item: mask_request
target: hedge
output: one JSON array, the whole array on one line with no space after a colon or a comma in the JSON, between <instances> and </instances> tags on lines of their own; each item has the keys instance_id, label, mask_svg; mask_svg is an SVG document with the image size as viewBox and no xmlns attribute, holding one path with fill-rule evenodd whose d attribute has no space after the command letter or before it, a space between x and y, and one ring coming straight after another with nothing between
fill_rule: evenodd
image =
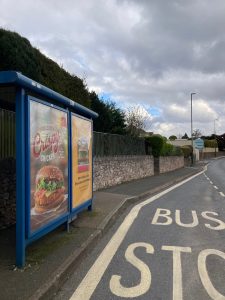
<instances>
[{"instance_id":1,"label":"hedge","mask_svg":"<svg viewBox=\"0 0 225 300\"><path fill-rule=\"evenodd\" d=\"M207 149L207 146L209 148L213 148L218 147L217 141L214 139L212 140L204 140L204 145Z\"/></svg>"},{"instance_id":2,"label":"hedge","mask_svg":"<svg viewBox=\"0 0 225 300\"><path fill-rule=\"evenodd\" d=\"M191 156L193 149L192 151L192 146L188 145L184 146L181 146L180 148L183 153L184 157L187 158L190 156Z\"/></svg>"},{"instance_id":3,"label":"hedge","mask_svg":"<svg viewBox=\"0 0 225 300\"><path fill-rule=\"evenodd\" d=\"M152 148L152 155L155 157L159 157L162 150L163 146L165 142L164 143L164 138L160 135L153 135L151 136L146 138L147 141L147 143L148 141Z\"/></svg>"},{"instance_id":4,"label":"hedge","mask_svg":"<svg viewBox=\"0 0 225 300\"><path fill-rule=\"evenodd\" d=\"M165 156L182 156L183 154L183 153L180 148L180 147L173 146L172 144L167 143L165 138L160 135L154 135L145 139L150 143L150 144L152 148L152 153L154 157Z\"/></svg>"}]
</instances>

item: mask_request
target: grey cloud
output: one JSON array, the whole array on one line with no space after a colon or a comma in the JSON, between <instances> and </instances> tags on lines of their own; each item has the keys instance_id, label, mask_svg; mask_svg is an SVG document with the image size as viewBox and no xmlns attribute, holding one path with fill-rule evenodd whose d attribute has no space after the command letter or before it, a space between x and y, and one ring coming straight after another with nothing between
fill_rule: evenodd
<instances>
[{"instance_id":1,"label":"grey cloud","mask_svg":"<svg viewBox=\"0 0 225 300\"><path fill-rule=\"evenodd\" d=\"M190 92L197 92L195 99L201 99L207 103L212 111L212 120L217 114L220 118L219 130L224 131L223 120L225 97L225 36L224 32L225 24L225 0L219 0L187 0L150 0L111 0L87 1L69 0L65 2L58 0L17 1L17 10L13 0L0 0L0 25L18 32L31 40L32 44L62 65L71 72L81 77L86 77L89 87L111 94L121 107L131 104L139 104L158 107L162 112L159 117L154 117L153 129L168 130L168 134L177 128L188 129L188 111L190 103ZM198 111L196 124L211 131L211 123L207 126L207 118L210 118L210 113L203 118ZM186 108L187 114L176 114L172 105Z\"/></svg>"}]
</instances>

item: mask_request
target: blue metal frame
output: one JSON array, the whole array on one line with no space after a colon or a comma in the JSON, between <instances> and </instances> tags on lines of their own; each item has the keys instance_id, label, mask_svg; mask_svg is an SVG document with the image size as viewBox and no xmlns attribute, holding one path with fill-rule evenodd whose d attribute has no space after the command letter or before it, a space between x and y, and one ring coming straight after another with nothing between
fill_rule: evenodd
<instances>
[{"instance_id":1,"label":"blue metal frame","mask_svg":"<svg viewBox=\"0 0 225 300\"><path fill-rule=\"evenodd\" d=\"M92 210L93 191L93 123L92 119L89 119L72 112L70 114L70 121L71 137L70 135L71 141L70 140L71 146L70 150L71 154L71 215L72 217L78 214L78 213L86 208L88 208L88 210ZM92 193L91 198L86 200L85 202L78 206L74 208L72 206L73 188L73 180L72 167L73 163L72 150L72 116L74 116L85 120L91 122L91 127L92 133L91 131L92 139Z\"/></svg>"},{"instance_id":2,"label":"blue metal frame","mask_svg":"<svg viewBox=\"0 0 225 300\"><path fill-rule=\"evenodd\" d=\"M71 222L71 218L72 204L72 132L71 123L71 114L72 113L68 112L68 147L69 145L68 152L68 172L69 172L68 176L69 180L68 185L68 191L69 207L70 217L69 215L68 223ZM69 226L67 229L69 230Z\"/></svg>"},{"instance_id":3,"label":"blue metal frame","mask_svg":"<svg viewBox=\"0 0 225 300\"><path fill-rule=\"evenodd\" d=\"M36 232L34 236L33 234L30 238L26 239L25 244L26 246L31 244L33 242L37 240L47 234L61 225L68 222L69 218L69 214L61 218L57 221L51 222L46 225L48 226L44 226L46 227L41 229L37 231Z\"/></svg>"},{"instance_id":4,"label":"blue metal frame","mask_svg":"<svg viewBox=\"0 0 225 300\"><path fill-rule=\"evenodd\" d=\"M93 197L94 181L94 154L93 156L94 150L94 141L93 126L93 121L91 118L92 123L91 121L92 127L92 202L90 206L88 206L88 210L91 211L92 211L93 207L93 203L94 197Z\"/></svg>"},{"instance_id":5,"label":"blue metal frame","mask_svg":"<svg viewBox=\"0 0 225 300\"><path fill-rule=\"evenodd\" d=\"M81 212L88 208L89 211L89 207L92 207L92 201L93 199L92 198L88 200L83 203L72 210L70 216L70 221L72 221L74 217L75 216Z\"/></svg>"},{"instance_id":6,"label":"blue metal frame","mask_svg":"<svg viewBox=\"0 0 225 300\"><path fill-rule=\"evenodd\" d=\"M26 134L26 147L27 161L26 168L27 172L26 177L26 219L26 235L28 238L27 244L30 244L29 240L32 239L32 241L38 238L39 238L60 225L64 223L68 220L69 212L69 168L68 171L68 209L67 213L64 214L44 225L39 229L35 231L31 232L30 227L30 200L31 202L30 195L30 123L30 105L31 101L36 102L55 109L65 112L67 116L67 123L68 141L69 139L69 124L68 111L62 108L28 95L27 98L27 106L26 129L27 127ZM68 167L69 165L69 156L68 158ZM69 152L69 144L68 146L68 154ZM49 228L53 228L50 231Z\"/></svg>"},{"instance_id":7,"label":"blue metal frame","mask_svg":"<svg viewBox=\"0 0 225 300\"><path fill-rule=\"evenodd\" d=\"M22 268L25 264L25 254L26 246L64 223L69 224L73 217L86 208L92 210L93 196L93 118L98 117L98 114L89 109L54 91L15 71L4 71L0 73L0 86L4 85L16 86L16 172L16 265ZM30 233L30 122L30 101L34 101L59 110L66 112L67 116L68 140L68 212L56 219L50 222L34 232ZM72 210L72 120L71 122L72 114L91 122L92 126L92 197L77 207ZM28 95L33 92L43 97L47 98L46 101L41 100ZM53 100L59 105L52 105L49 101ZM66 106L66 109L61 108Z\"/></svg>"},{"instance_id":8,"label":"blue metal frame","mask_svg":"<svg viewBox=\"0 0 225 300\"><path fill-rule=\"evenodd\" d=\"M82 115L84 115L89 118L97 118L98 114L91 110L58 93L27 77L18 72L12 71L1 71L0 74L0 85L3 84L8 84L15 85L28 89L45 97L47 97L56 101L60 104L70 108L77 111Z\"/></svg>"},{"instance_id":9,"label":"blue metal frame","mask_svg":"<svg viewBox=\"0 0 225 300\"><path fill-rule=\"evenodd\" d=\"M25 142L24 144L25 138L25 94L24 89L21 88L16 91L16 159L16 219L16 265L19 267L23 267L25 264L25 249L26 245L25 238L25 193L26 195L25 188L25 180L26 176L25 171Z\"/></svg>"}]
</instances>

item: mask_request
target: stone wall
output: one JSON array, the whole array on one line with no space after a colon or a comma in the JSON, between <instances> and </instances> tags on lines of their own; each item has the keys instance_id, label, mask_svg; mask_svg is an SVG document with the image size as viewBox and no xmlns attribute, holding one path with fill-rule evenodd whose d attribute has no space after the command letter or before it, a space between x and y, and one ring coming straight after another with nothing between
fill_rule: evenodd
<instances>
[{"instance_id":1,"label":"stone wall","mask_svg":"<svg viewBox=\"0 0 225 300\"><path fill-rule=\"evenodd\" d=\"M154 160L152 156L117 156L113 157L94 157L94 190L98 190L104 188L112 186L125 182L154 175ZM15 224L16 220L16 163L14 158L10 158L8 159L0 160L0 229ZM160 157L158 165L160 173L168 172L180 168L184 166L184 161L183 157Z\"/></svg>"},{"instance_id":2,"label":"stone wall","mask_svg":"<svg viewBox=\"0 0 225 300\"><path fill-rule=\"evenodd\" d=\"M159 160L159 173L164 173L178 169L184 167L184 157L182 156L169 156L167 157L160 157Z\"/></svg>"},{"instance_id":3,"label":"stone wall","mask_svg":"<svg viewBox=\"0 0 225 300\"><path fill-rule=\"evenodd\" d=\"M152 156L115 156L111 157L94 157L94 191L104 188L115 185L132 180L154 175L154 160Z\"/></svg>"}]
</instances>

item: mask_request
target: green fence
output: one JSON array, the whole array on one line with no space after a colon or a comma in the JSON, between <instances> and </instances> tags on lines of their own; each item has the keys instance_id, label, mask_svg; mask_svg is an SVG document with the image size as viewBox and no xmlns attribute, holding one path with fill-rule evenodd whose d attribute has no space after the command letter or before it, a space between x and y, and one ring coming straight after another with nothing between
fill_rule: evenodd
<instances>
[{"instance_id":1,"label":"green fence","mask_svg":"<svg viewBox=\"0 0 225 300\"><path fill-rule=\"evenodd\" d=\"M0 110L0 159L2 158L11 157L15 157L16 153L16 134L15 117L15 113L7 110L1 109Z\"/></svg>"},{"instance_id":2,"label":"green fence","mask_svg":"<svg viewBox=\"0 0 225 300\"><path fill-rule=\"evenodd\" d=\"M148 155L149 153L150 155L149 147L145 144L145 140L142 138L137 138L129 136L113 134L104 133L98 132L94 132L94 141L93 146L94 152L94 156L106 156L129 155L146 155L146 151Z\"/></svg>"}]
</instances>

